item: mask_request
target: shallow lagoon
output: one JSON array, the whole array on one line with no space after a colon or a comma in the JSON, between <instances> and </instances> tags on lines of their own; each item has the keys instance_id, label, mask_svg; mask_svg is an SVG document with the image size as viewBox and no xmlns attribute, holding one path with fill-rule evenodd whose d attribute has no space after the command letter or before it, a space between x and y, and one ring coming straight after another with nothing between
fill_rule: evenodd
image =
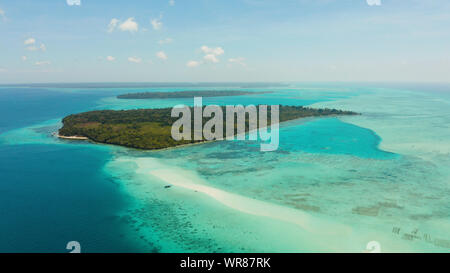
<instances>
[{"instance_id":1,"label":"shallow lagoon","mask_svg":"<svg viewBox=\"0 0 450 273\"><path fill-rule=\"evenodd\" d=\"M108 251L160 251L167 252L186 251L275 251L279 252L318 251L363 251L369 241L380 241L382 251L449 251L450 210L449 203L449 116L448 99L440 94L354 86L297 85L289 87L272 88L276 93L245 97L204 99L205 104L261 103L323 106L362 112L362 116L293 121L283 125L280 131L280 149L274 152L260 152L258 143L235 141L217 142L157 152L146 152L110 146L57 140L50 133L58 127L58 119L67 114L64 105L50 117L39 108L25 128L18 126L0 135L3 150L2 165L8 166L1 192L12 192L26 200L28 186L33 189L32 195L44 197L31 203L37 207L46 208L52 196L42 194L49 187L32 187L23 176L34 177L34 184L52 185L67 182L60 190L75 200L85 191L98 197L90 205L98 208L97 217L117 221L100 223L86 218L86 209L78 206L62 206L62 211L73 214L82 224L61 228L56 225L54 235L38 240L28 236L28 242L15 246L11 244L29 229L23 228L10 237L9 246L1 251L44 251L62 243L69 229L80 241L91 242L110 225L116 226L106 233L111 238L98 239L98 244L86 243L85 251L103 251L109 240ZM68 100L72 96L84 96L84 100L74 102L72 112L92 109L126 109L191 104L190 100L156 101L116 100L113 95L126 91L57 89L51 91L68 98L58 98L55 102ZM47 234L48 226L60 220L65 225L70 221L56 213L43 214L32 234ZM53 163L57 157L72 158L70 163L63 161L56 168L63 174L81 166L85 171L75 179L54 179ZM28 214L6 214L6 230L12 230L19 224L33 223ZM220 190L217 196L175 185L180 183ZM5 209L16 210L19 198L2 204ZM20 158L29 158L34 146L40 149L32 163ZM16 153L17 161L8 161L11 153ZM20 187L13 187L14 179L22 181ZM78 191L69 190L81 180ZM11 129L15 125L12 119L6 128ZM15 166L22 164L20 176ZM229 204L223 196L236 200ZM45 150L57 150L59 156ZM103 201L112 205L104 207ZM60 205L62 199L53 202ZM268 210L272 215L262 213ZM178 88L165 88L170 91Z\"/></svg>"}]
</instances>

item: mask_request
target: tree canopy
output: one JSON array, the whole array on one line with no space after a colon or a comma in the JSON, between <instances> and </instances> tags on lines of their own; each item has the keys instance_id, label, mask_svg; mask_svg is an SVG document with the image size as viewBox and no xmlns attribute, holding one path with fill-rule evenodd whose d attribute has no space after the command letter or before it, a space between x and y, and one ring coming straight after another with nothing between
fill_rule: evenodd
<instances>
[{"instance_id":1,"label":"tree canopy","mask_svg":"<svg viewBox=\"0 0 450 273\"><path fill-rule=\"evenodd\" d=\"M206 140L183 140L177 141L172 138L171 131L172 125L179 117L171 117L172 108L163 108L161 109L115 110L109 110L93 111L70 115L63 119L63 126L59 131L59 136L82 136L96 142L119 145L129 147L141 149L161 149L186 144L204 141ZM299 106L279 106L279 121L281 122L300 118L345 115L358 115L355 112L332 109L317 109ZM267 115L268 124L270 124L271 110L269 107ZM225 107L222 107L224 124L225 127ZM246 115L246 131L248 131L249 122ZM211 118L202 118L203 125ZM237 119L235 119L235 128L237 128ZM194 108L190 108L192 114Z\"/></svg>"}]
</instances>

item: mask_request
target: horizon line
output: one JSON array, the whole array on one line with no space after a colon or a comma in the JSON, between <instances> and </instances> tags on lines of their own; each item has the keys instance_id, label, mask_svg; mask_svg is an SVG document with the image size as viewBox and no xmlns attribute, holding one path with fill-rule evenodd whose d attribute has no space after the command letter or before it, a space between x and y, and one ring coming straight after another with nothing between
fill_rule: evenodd
<instances>
[{"instance_id":1,"label":"horizon line","mask_svg":"<svg viewBox=\"0 0 450 273\"><path fill-rule=\"evenodd\" d=\"M446 84L450 84L450 82L438 81L87 81L85 82L40 82L8 83L0 83L0 86L21 86L44 85L62 85L103 84L195 84L261 84L280 84L303 83L307 84L316 83L367 83L374 84L372 83L381 84Z\"/></svg>"}]
</instances>

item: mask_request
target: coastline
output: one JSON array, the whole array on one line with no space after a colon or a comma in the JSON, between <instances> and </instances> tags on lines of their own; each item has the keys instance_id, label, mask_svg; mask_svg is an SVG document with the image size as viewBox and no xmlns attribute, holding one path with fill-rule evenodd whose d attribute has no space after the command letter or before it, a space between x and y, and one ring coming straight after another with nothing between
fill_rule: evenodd
<instances>
[{"instance_id":1,"label":"coastline","mask_svg":"<svg viewBox=\"0 0 450 273\"><path fill-rule=\"evenodd\" d=\"M190 146L198 145L203 144L219 141L222 141L220 140L215 140L198 142L185 144L175 145L177 146L163 148L159 149L142 149L115 144L99 142L92 140L87 137L81 136L64 136L60 135L56 132L55 131L52 135L58 138L68 140L72 140L89 141L95 144L105 145L109 145L128 149L133 149L145 152L152 152L168 150Z\"/></svg>"},{"instance_id":2,"label":"coastline","mask_svg":"<svg viewBox=\"0 0 450 273\"><path fill-rule=\"evenodd\" d=\"M89 138L82 136L64 136L60 135L56 132L52 134L54 135L54 136L61 139L74 140L89 140Z\"/></svg>"},{"instance_id":3,"label":"coastline","mask_svg":"<svg viewBox=\"0 0 450 273\"><path fill-rule=\"evenodd\" d=\"M209 140L202 141L184 144L177 145L170 147L163 148L157 149L144 149L116 144L100 142L93 140L83 136L61 136L58 132L54 132L53 135L58 138L62 139L71 140L77 140L90 141L96 144L111 145L131 149L135 149L141 151L152 152L169 150L198 145L227 140L225 136L223 139ZM295 122L301 121L306 122L317 119L324 118L334 118L341 117L338 115L331 115L327 116L313 116L303 117L295 119L283 121L278 123L280 129L284 125ZM256 132L260 129L266 129L272 126L265 126L267 127L262 127L255 130L245 132L244 135L251 134ZM235 137L241 136L243 134L234 134Z\"/></svg>"}]
</instances>

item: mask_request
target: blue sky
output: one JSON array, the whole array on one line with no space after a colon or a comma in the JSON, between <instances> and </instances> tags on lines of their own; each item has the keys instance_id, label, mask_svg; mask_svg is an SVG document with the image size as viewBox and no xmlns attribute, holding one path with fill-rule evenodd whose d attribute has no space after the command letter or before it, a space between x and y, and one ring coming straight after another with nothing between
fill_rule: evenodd
<instances>
[{"instance_id":1,"label":"blue sky","mask_svg":"<svg viewBox=\"0 0 450 273\"><path fill-rule=\"evenodd\" d=\"M87 82L138 81L155 82L242 81L403 81L448 82L450 71L450 0L258 0L132 0L126 1L80 0L82 5L70 4L65 0L0 0L0 83L57 82Z\"/></svg>"}]
</instances>

